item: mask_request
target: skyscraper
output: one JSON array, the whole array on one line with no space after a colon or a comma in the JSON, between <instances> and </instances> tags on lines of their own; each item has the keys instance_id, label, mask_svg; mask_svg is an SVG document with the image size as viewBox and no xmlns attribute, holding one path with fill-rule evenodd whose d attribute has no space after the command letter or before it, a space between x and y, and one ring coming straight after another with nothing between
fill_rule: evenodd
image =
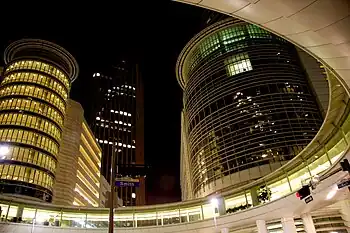
<instances>
[{"instance_id":1,"label":"skyscraper","mask_svg":"<svg viewBox=\"0 0 350 233\"><path fill-rule=\"evenodd\" d=\"M66 108L67 100L72 81L76 80L78 73L78 66L73 56L61 47L48 41L27 39L14 42L7 47L4 54L5 65L2 82L0 86L0 152L1 156L0 165L0 187L2 193L25 196L51 202L57 164L57 156L59 151Z\"/></svg>"},{"instance_id":2,"label":"skyscraper","mask_svg":"<svg viewBox=\"0 0 350 233\"><path fill-rule=\"evenodd\" d=\"M127 62L123 60L118 64L112 67L104 68L93 74L94 84L96 88L95 101L93 113L92 129L103 152L101 171L108 181L111 182L111 174L112 156L115 152L117 167L117 176L124 179L120 171L126 166L144 165L143 126L143 86L141 82L138 66ZM145 186L143 177L137 177L140 183L139 187L117 187L118 196L123 200L125 206L142 205L145 203Z\"/></svg>"},{"instance_id":3,"label":"skyscraper","mask_svg":"<svg viewBox=\"0 0 350 233\"><path fill-rule=\"evenodd\" d=\"M214 24L205 29L195 36L185 47L179 57L176 70L178 80L184 92L183 102L184 106L182 114L182 144L181 167L183 171L181 179L183 199L187 199L206 196L229 187L238 186L259 178L275 170L298 154L310 141L314 137L322 123L322 117L314 95L311 89L295 48L292 44L254 25L232 19L228 19Z\"/></svg>"}]
</instances>

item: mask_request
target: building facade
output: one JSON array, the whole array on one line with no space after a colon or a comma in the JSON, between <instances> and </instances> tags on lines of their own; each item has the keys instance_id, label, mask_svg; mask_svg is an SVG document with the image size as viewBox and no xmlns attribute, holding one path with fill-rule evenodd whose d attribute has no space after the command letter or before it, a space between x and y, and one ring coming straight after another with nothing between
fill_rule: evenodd
<instances>
[{"instance_id":1,"label":"building facade","mask_svg":"<svg viewBox=\"0 0 350 233\"><path fill-rule=\"evenodd\" d=\"M294 46L286 41L256 26L233 19L228 19L212 25L202 31L191 40L183 50L179 57L176 70L178 80L184 92L183 102L182 141L183 148L187 147L182 153L181 166L190 168L189 174L182 172L181 181L184 199L207 196L219 190L223 190L248 183L272 172L297 155L311 140L316 134L323 121L317 102Z\"/></svg>"},{"instance_id":2,"label":"building facade","mask_svg":"<svg viewBox=\"0 0 350 233\"><path fill-rule=\"evenodd\" d=\"M100 171L102 152L101 148L95 140L95 138L84 118L84 111L82 107L78 102L68 99L64 125L60 149L58 156L58 164L56 174L56 181L54 187L54 194L53 203L61 205L69 205L99 207L105 207L107 196L110 189L108 185L106 185L107 181L101 176Z\"/></svg>"},{"instance_id":3,"label":"building facade","mask_svg":"<svg viewBox=\"0 0 350 233\"><path fill-rule=\"evenodd\" d=\"M53 43L41 40L25 39L14 42L7 47L4 54L5 65L3 73L3 78L0 88L0 151L1 155L0 168L0 188L2 193L38 199L48 202L52 202L52 197L59 150L62 137L67 101L72 82L78 76L78 67L77 63L71 54L61 47Z\"/></svg>"},{"instance_id":4,"label":"building facade","mask_svg":"<svg viewBox=\"0 0 350 233\"><path fill-rule=\"evenodd\" d=\"M94 85L96 88L95 96L96 102L93 108L93 118L91 127L96 137L96 140L101 146L103 153L101 172L108 182L111 182L111 170L113 153L115 152L117 169L117 179L125 179L125 175L129 175L121 171L126 167L135 166L139 166L144 164L144 156L143 95L143 87L137 65L133 65L125 61L121 61L119 64L113 67L103 68L97 73L93 73ZM123 206L145 205L145 184L143 176L138 176L139 183L139 187L117 187L118 196L123 200Z\"/></svg>"}]
</instances>

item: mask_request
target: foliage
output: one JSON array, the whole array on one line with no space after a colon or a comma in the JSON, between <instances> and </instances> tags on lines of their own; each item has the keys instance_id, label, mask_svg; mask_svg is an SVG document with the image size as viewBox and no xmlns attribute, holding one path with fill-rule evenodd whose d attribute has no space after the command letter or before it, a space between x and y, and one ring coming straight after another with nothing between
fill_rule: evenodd
<instances>
[{"instance_id":1,"label":"foliage","mask_svg":"<svg viewBox=\"0 0 350 233\"><path fill-rule=\"evenodd\" d=\"M226 212L227 213L232 213L242 210L246 209L252 206L251 204L244 204L246 205L242 205L227 209Z\"/></svg>"},{"instance_id":2,"label":"foliage","mask_svg":"<svg viewBox=\"0 0 350 233\"><path fill-rule=\"evenodd\" d=\"M271 195L271 190L265 185L266 186L262 186L258 189L257 194L258 192L258 199L260 203L264 203L264 202L268 201Z\"/></svg>"}]
</instances>

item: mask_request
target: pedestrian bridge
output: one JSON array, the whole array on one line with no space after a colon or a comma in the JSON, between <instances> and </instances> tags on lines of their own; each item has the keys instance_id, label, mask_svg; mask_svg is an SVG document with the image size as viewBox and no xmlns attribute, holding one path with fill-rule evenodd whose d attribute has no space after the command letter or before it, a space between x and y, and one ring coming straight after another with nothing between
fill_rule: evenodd
<instances>
[{"instance_id":1,"label":"pedestrian bridge","mask_svg":"<svg viewBox=\"0 0 350 233\"><path fill-rule=\"evenodd\" d=\"M350 60L350 4L348 0L184 0L179 2L187 3L219 11L258 25L292 42L312 55L327 67L330 86L330 102L325 121L315 138L299 155L279 169L263 178L241 187L221 193L217 197L224 211L218 211L208 198L204 198L191 201L161 205L117 209L114 221L116 232L218 232L243 231L250 226L257 226L259 232L267 232L265 222L276 219L281 219L284 231L296 232L293 219L345 199L350 199L349 192L345 189L337 190L334 185L347 175L339 170L338 162L345 157L349 158L350 126L349 104ZM1 196L0 200L2 220L0 224L0 232L107 232L108 222L108 209L67 207L29 201L17 198ZM312 195L314 200L308 204L297 199L294 194L302 185L317 177L320 181ZM267 186L271 191L267 201L254 207L250 190ZM304 227L307 233L315 233L305 217ZM225 214L226 209L232 209L235 213ZM21 223L15 223L17 216L21 218Z\"/></svg>"}]
</instances>

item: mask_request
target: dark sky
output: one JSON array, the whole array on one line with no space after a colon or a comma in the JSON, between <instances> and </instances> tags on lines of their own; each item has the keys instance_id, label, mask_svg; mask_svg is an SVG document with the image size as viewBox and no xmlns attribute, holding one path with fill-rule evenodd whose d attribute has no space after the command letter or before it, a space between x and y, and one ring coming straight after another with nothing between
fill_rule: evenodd
<instances>
[{"instance_id":1,"label":"dark sky","mask_svg":"<svg viewBox=\"0 0 350 233\"><path fill-rule=\"evenodd\" d=\"M0 36L0 41L2 50L12 41L23 38L36 38L49 40L62 46L75 56L80 66L80 75L73 85L71 92L71 98L80 102L88 114L94 96L89 95L91 88L90 81L93 73L100 64L113 64L120 57L126 56L138 60L141 66L145 87L145 153L146 161L153 167L147 179L148 204L180 200L179 166L180 148L180 113L182 105L182 92L176 80L175 73L175 64L178 56L185 44L198 32L202 13L202 9L180 3L163 0L164 1L128 1L114 1L113 6L99 1L90 6L84 3L84 7L75 8L71 5L61 3L61 5L50 4L45 7L44 5L34 4L19 7L20 3L12 6L3 5L2 9L13 7L14 11L2 11L2 17L4 21Z\"/></svg>"}]
</instances>

